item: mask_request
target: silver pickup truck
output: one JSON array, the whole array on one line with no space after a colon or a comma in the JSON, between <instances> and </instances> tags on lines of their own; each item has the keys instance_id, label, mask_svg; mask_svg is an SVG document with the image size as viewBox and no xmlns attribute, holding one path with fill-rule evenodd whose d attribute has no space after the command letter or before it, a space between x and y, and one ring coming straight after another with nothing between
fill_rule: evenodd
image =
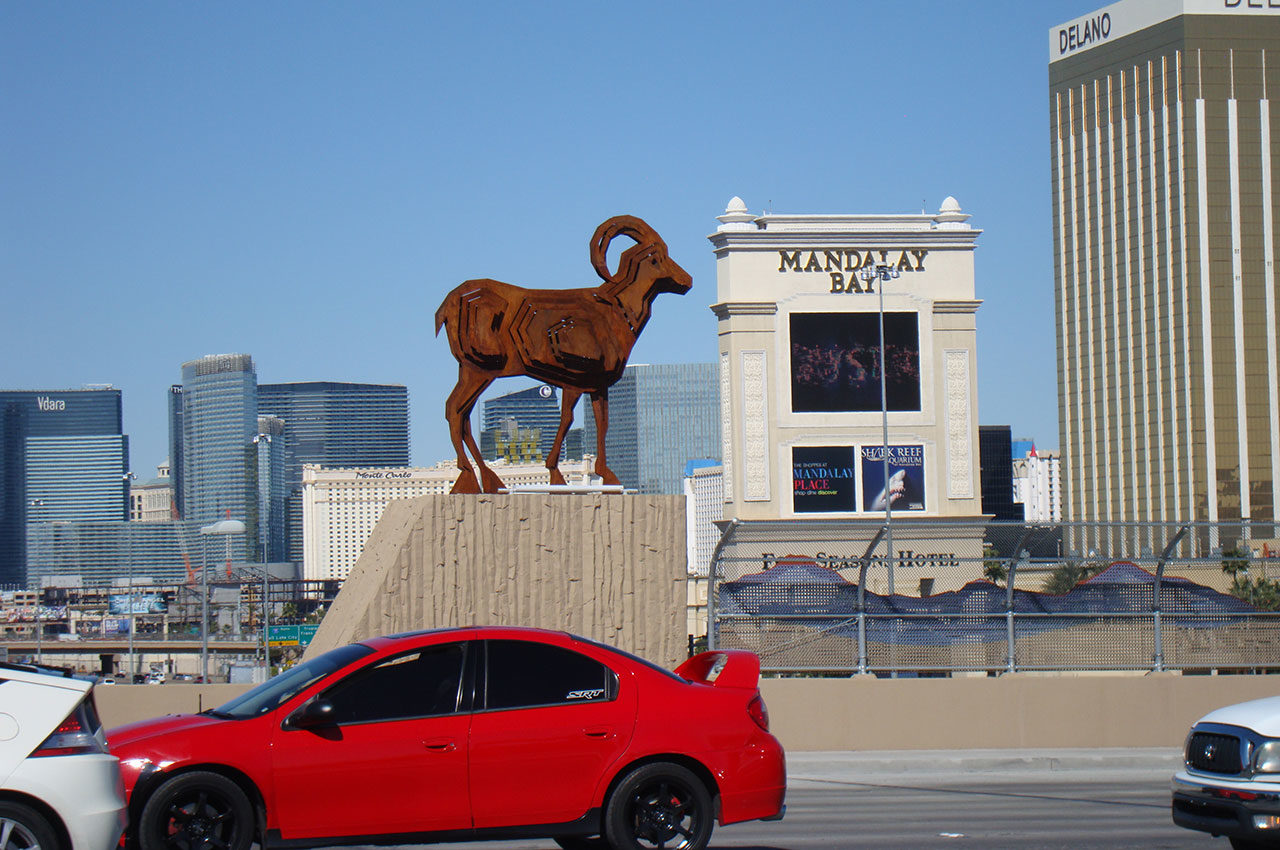
<instances>
[{"instance_id":1,"label":"silver pickup truck","mask_svg":"<svg viewBox=\"0 0 1280 850\"><path fill-rule=\"evenodd\" d=\"M1194 723L1184 747L1184 766L1172 779L1172 817L1176 825L1229 838L1232 848L1280 848L1280 697L1271 697L1217 709Z\"/></svg>"}]
</instances>

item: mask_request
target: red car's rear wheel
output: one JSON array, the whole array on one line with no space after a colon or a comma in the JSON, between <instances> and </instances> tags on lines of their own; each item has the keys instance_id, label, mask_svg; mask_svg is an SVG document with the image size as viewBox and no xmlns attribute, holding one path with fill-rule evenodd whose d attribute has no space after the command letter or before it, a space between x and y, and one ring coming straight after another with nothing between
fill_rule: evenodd
<instances>
[{"instance_id":1,"label":"red car's rear wheel","mask_svg":"<svg viewBox=\"0 0 1280 850\"><path fill-rule=\"evenodd\" d=\"M667 850L704 850L714 827L711 798L704 784L688 769L673 763L655 763L638 767L624 777L609 800L605 815L605 834L610 846L616 850L647 850L652 847Z\"/></svg>"},{"instance_id":2,"label":"red car's rear wheel","mask_svg":"<svg viewBox=\"0 0 1280 850\"><path fill-rule=\"evenodd\" d=\"M140 850L247 850L252 841L254 831L253 810L249 800L239 786L224 776L211 772L199 771L178 775L164 782L148 799L139 818L138 835Z\"/></svg>"}]
</instances>

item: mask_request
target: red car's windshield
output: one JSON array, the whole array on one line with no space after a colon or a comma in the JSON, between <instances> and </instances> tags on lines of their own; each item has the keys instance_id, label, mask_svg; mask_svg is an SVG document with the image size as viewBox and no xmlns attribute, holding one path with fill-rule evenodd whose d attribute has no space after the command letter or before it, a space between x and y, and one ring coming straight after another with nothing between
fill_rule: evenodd
<instances>
[{"instance_id":1,"label":"red car's windshield","mask_svg":"<svg viewBox=\"0 0 1280 850\"><path fill-rule=\"evenodd\" d=\"M221 706L206 712L215 716L239 719L246 719L267 713L317 681L352 662L373 652L370 647L359 644L350 644L330 651L302 664L293 667Z\"/></svg>"}]
</instances>

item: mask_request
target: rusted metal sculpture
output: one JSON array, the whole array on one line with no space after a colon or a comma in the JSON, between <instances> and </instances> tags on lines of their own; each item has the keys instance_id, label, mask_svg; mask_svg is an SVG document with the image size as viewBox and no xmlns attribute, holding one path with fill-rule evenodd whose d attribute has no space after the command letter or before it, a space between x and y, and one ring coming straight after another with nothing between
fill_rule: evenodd
<instances>
[{"instance_id":1,"label":"rusted metal sculpture","mask_svg":"<svg viewBox=\"0 0 1280 850\"><path fill-rule=\"evenodd\" d=\"M491 279L469 280L450 292L436 312L436 333L446 326L450 348L459 364L459 378L446 403L446 414L460 472L451 493L494 493L505 485L484 462L470 429L470 416L480 394L495 378L526 375L562 389L561 421L546 463L553 484L566 484L558 468L562 444L572 422L574 406L583 394L590 394L597 427L595 471L607 485L620 483L605 463L605 437L608 426L608 390L622 375L633 346L650 317L653 299L661 292L684 293L691 289L692 277L668 256L667 245L647 223L635 216L613 216L598 227L590 242L590 261L604 283L594 288L556 290L527 289ZM611 241L622 234L637 242L621 254L616 274L609 273L607 255ZM479 467L479 480L468 458L467 449Z\"/></svg>"}]
</instances>

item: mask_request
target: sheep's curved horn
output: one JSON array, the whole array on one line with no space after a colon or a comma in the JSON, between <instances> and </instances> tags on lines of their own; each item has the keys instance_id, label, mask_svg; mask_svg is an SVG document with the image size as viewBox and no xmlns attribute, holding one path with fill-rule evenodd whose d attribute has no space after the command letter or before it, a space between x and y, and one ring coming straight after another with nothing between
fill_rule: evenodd
<instances>
[{"instance_id":1,"label":"sheep's curved horn","mask_svg":"<svg viewBox=\"0 0 1280 850\"><path fill-rule=\"evenodd\" d=\"M608 219L597 228L590 242L590 257L593 268L603 280L616 283L616 277L609 272L607 253L611 241L618 235L627 235L641 245L665 245L655 230L640 218L628 215L620 215Z\"/></svg>"}]
</instances>

